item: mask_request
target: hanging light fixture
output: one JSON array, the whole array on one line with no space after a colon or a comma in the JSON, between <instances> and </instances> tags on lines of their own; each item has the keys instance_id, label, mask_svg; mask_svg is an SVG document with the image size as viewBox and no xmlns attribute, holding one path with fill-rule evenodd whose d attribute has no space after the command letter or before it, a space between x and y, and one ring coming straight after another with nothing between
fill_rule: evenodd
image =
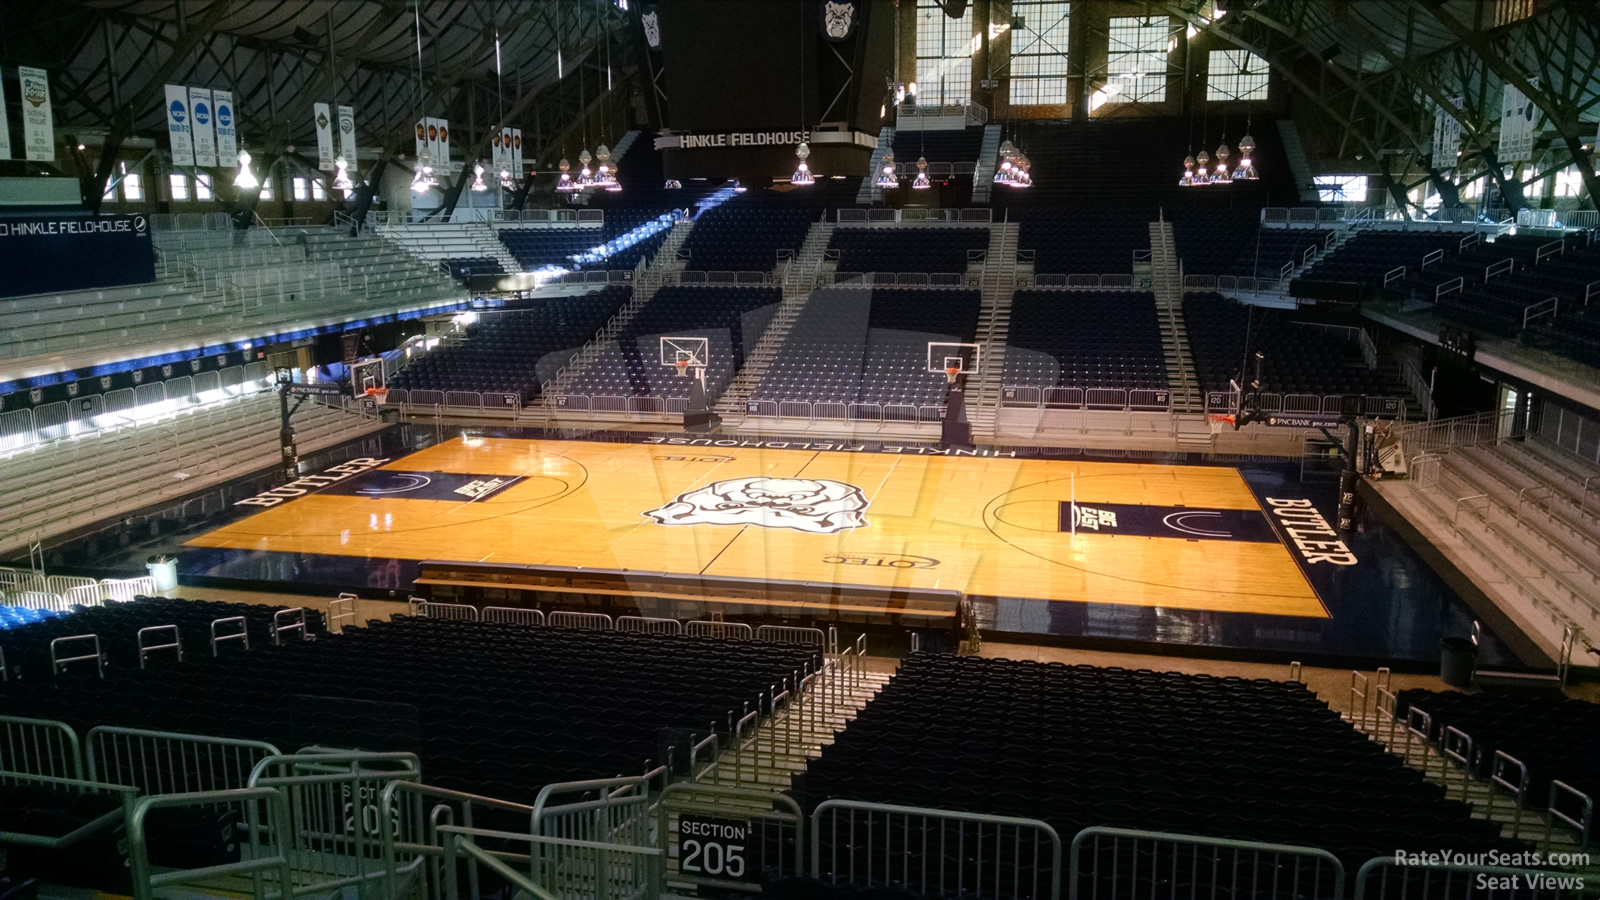
<instances>
[{"instance_id":1,"label":"hanging light fixture","mask_svg":"<svg viewBox=\"0 0 1600 900\"><path fill-rule=\"evenodd\" d=\"M924 156L919 158L916 164L918 171L911 186L913 190L926 190L931 188L931 183L927 173L927 162Z\"/></svg>"},{"instance_id":2,"label":"hanging light fixture","mask_svg":"<svg viewBox=\"0 0 1600 900\"><path fill-rule=\"evenodd\" d=\"M347 194L355 188L351 180L348 173L348 162L340 155L335 161L336 173L332 185L333 189Z\"/></svg>"},{"instance_id":3,"label":"hanging light fixture","mask_svg":"<svg viewBox=\"0 0 1600 900\"><path fill-rule=\"evenodd\" d=\"M1012 158L1017 152L1016 148L1008 138L1000 146L998 152L999 163L993 180L995 184L1010 185L1014 177L1012 172L1013 166Z\"/></svg>"},{"instance_id":4,"label":"hanging light fixture","mask_svg":"<svg viewBox=\"0 0 1600 900\"><path fill-rule=\"evenodd\" d=\"M587 149L583 147L578 157L581 168L578 176L575 181L579 190L593 186L595 183L590 163L593 158Z\"/></svg>"},{"instance_id":5,"label":"hanging light fixture","mask_svg":"<svg viewBox=\"0 0 1600 900\"><path fill-rule=\"evenodd\" d=\"M575 193L580 189L574 182L570 174L570 162L563 156L558 163L559 177L554 190L561 193Z\"/></svg>"},{"instance_id":6,"label":"hanging light fixture","mask_svg":"<svg viewBox=\"0 0 1600 900\"><path fill-rule=\"evenodd\" d=\"M508 167L502 165L498 173L498 179L501 188L507 190L514 190L516 187L516 183Z\"/></svg>"},{"instance_id":7,"label":"hanging light fixture","mask_svg":"<svg viewBox=\"0 0 1600 900\"><path fill-rule=\"evenodd\" d=\"M410 188L412 192L421 195L437 184L433 171L431 155L424 149L418 154ZM421 122L423 117L423 70L420 19L420 7L414 7L414 17L418 66L417 96L418 102L418 121Z\"/></svg>"},{"instance_id":8,"label":"hanging light fixture","mask_svg":"<svg viewBox=\"0 0 1600 900\"><path fill-rule=\"evenodd\" d=\"M1026 188L1031 187L1031 162L1025 154L1020 153L1012 161L1012 177L1011 186L1015 188Z\"/></svg>"},{"instance_id":9,"label":"hanging light fixture","mask_svg":"<svg viewBox=\"0 0 1600 900\"><path fill-rule=\"evenodd\" d=\"M614 189L620 190L610 163L611 157L611 152L608 146L603 143L596 150L596 175L594 181L595 186L604 188L609 191Z\"/></svg>"},{"instance_id":10,"label":"hanging light fixture","mask_svg":"<svg viewBox=\"0 0 1600 900\"><path fill-rule=\"evenodd\" d=\"M1191 186L1204 186L1210 184L1210 153L1202 149L1195 159L1197 167L1194 180Z\"/></svg>"},{"instance_id":11,"label":"hanging light fixture","mask_svg":"<svg viewBox=\"0 0 1600 900\"><path fill-rule=\"evenodd\" d=\"M1179 182L1179 187L1190 187L1194 186L1196 177L1194 171L1196 163L1195 157L1191 153L1185 157L1183 162L1184 168L1184 172Z\"/></svg>"},{"instance_id":12,"label":"hanging light fixture","mask_svg":"<svg viewBox=\"0 0 1600 900\"><path fill-rule=\"evenodd\" d=\"M666 179L663 186L663 189L670 190L681 190L683 186L680 180L672 179Z\"/></svg>"},{"instance_id":13,"label":"hanging light fixture","mask_svg":"<svg viewBox=\"0 0 1600 900\"><path fill-rule=\"evenodd\" d=\"M1224 139L1217 149L1217 165L1210 178L1212 184L1227 184L1232 182L1231 171L1228 164L1230 151Z\"/></svg>"},{"instance_id":14,"label":"hanging light fixture","mask_svg":"<svg viewBox=\"0 0 1600 900\"><path fill-rule=\"evenodd\" d=\"M484 173L484 168L481 163L475 163L473 169L474 175L474 179L470 187L473 192L483 192L488 190L488 186L483 177Z\"/></svg>"},{"instance_id":15,"label":"hanging light fixture","mask_svg":"<svg viewBox=\"0 0 1600 900\"><path fill-rule=\"evenodd\" d=\"M239 166L239 171L234 180L235 187L241 190L252 191L260 187L260 182L249 167L253 157L246 150L240 149L237 155Z\"/></svg>"},{"instance_id":16,"label":"hanging light fixture","mask_svg":"<svg viewBox=\"0 0 1600 900\"><path fill-rule=\"evenodd\" d=\"M875 182L876 187L883 189L897 189L900 185L900 180L897 173L892 149L883 156L883 166Z\"/></svg>"},{"instance_id":17,"label":"hanging light fixture","mask_svg":"<svg viewBox=\"0 0 1600 900\"><path fill-rule=\"evenodd\" d=\"M804 186L814 184L815 179L808 166L807 159L810 154L808 142L801 141L797 147L795 153L799 160L797 167L790 180L791 185Z\"/></svg>"},{"instance_id":18,"label":"hanging light fixture","mask_svg":"<svg viewBox=\"0 0 1600 900\"><path fill-rule=\"evenodd\" d=\"M1233 180L1253 181L1258 180L1258 175L1252 161L1251 156L1256 147L1253 137L1248 134L1249 126L1247 122L1247 134L1241 137L1238 146L1240 157L1238 165L1232 173Z\"/></svg>"}]
</instances>

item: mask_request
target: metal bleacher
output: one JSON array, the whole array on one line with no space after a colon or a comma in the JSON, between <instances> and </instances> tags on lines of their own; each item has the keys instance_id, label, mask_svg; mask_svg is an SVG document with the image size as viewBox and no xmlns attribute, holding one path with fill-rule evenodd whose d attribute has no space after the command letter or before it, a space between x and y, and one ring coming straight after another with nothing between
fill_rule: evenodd
<instances>
[{"instance_id":1,"label":"metal bleacher","mask_svg":"<svg viewBox=\"0 0 1600 900\"><path fill-rule=\"evenodd\" d=\"M0 358L21 375L32 375L231 341L254 339L282 332L327 325L371 314L391 314L465 303L466 292L435 266L372 234L354 236L334 227L238 230L164 227L160 216L153 217L157 280L152 284L10 298L0 316Z\"/></svg>"}]
</instances>

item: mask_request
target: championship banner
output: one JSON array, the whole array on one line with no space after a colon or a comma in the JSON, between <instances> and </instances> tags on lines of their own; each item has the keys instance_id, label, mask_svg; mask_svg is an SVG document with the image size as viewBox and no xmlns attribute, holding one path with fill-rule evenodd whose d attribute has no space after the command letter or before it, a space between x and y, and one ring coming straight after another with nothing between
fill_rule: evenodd
<instances>
[{"instance_id":1,"label":"championship banner","mask_svg":"<svg viewBox=\"0 0 1600 900\"><path fill-rule=\"evenodd\" d=\"M358 170L357 152L353 108L341 105L337 107L338 118L339 154L347 162L347 170Z\"/></svg>"},{"instance_id":2,"label":"championship banner","mask_svg":"<svg viewBox=\"0 0 1600 900\"><path fill-rule=\"evenodd\" d=\"M441 118L436 120L438 124L438 151L436 155L436 167L442 174L454 174L450 162L450 144L447 120Z\"/></svg>"},{"instance_id":3,"label":"championship banner","mask_svg":"<svg viewBox=\"0 0 1600 900\"><path fill-rule=\"evenodd\" d=\"M32 161L53 161L55 157L53 130L53 120L47 74L43 69L18 66L21 93L25 158Z\"/></svg>"},{"instance_id":4,"label":"championship banner","mask_svg":"<svg viewBox=\"0 0 1600 900\"><path fill-rule=\"evenodd\" d=\"M524 168L523 141L522 130L514 127L511 131L511 146L512 166L514 175L519 182L523 178Z\"/></svg>"},{"instance_id":5,"label":"championship banner","mask_svg":"<svg viewBox=\"0 0 1600 900\"><path fill-rule=\"evenodd\" d=\"M415 147L414 154L416 159L420 159L426 153L430 152L427 137L427 125L428 119L425 118L418 121L415 126Z\"/></svg>"},{"instance_id":6,"label":"championship banner","mask_svg":"<svg viewBox=\"0 0 1600 900\"><path fill-rule=\"evenodd\" d=\"M1534 128L1537 115L1536 107L1521 91L1511 84L1505 84L1503 92L1502 116L1497 154L1499 163L1507 163L1531 160L1533 156Z\"/></svg>"},{"instance_id":7,"label":"championship banner","mask_svg":"<svg viewBox=\"0 0 1600 900\"><path fill-rule=\"evenodd\" d=\"M209 89L189 87L188 92L195 165L201 167L213 167L217 166L216 145L213 122L212 94Z\"/></svg>"},{"instance_id":8,"label":"championship banner","mask_svg":"<svg viewBox=\"0 0 1600 900\"><path fill-rule=\"evenodd\" d=\"M329 104L317 101L314 105L314 121L316 128L318 155L318 169L331 172L335 170L333 127Z\"/></svg>"},{"instance_id":9,"label":"championship banner","mask_svg":"<svg viewBox=\"0 0 1600 900\"><path fill-rule=\"evenodd\" d=\"M217 165L221 167L235 167L238 163L237 154L238 148L234 105L231 91L212 90L213 116L215 127Z\"/></svg>"},{"instance_id":10,"label":"championship banner","mask_svg":"<svg viewBox=\"0 0 1600 900\"><path fill-rule=\"evenodd\" d=\"M1434 167L1442 169L1455 167L1460 144L1461 124L1441 107L1436 113L1433 138L1432 159ZM1451 100L1455 106L1460 107L1463 98L1457 97Z\"/></svg>"},{"instance_id":11,"label":"championship banner","mask_svg":"<svg viewBox=\"0 0 1600 900\"><path fill-rule=\"evenodd\" d=\"M166 118L173 166L191 166L196 165L190 129L190 120L188 94L183 86L169 84L165 86L166 108Z\"/></svg>"},{"instance_id":12,"label":"championship banner","mask_svg":"<svg viewBox=\"0 0 1600 900\"><path fill-rule=\"evenodd\" d=\"M9 126L7 117L5 99L4 80L0 77L0 159L11 159L12 155L9 134Z\"/></svg>"},{"instance_id":13,"label":"championship banner","mask_svg":"<svg viewBox=\"0 0 1600 900\"><path fill-rule=\"evenodd\" d=\"M502 156L502 148L505 142L502 136L505 130L501 129L495 132L491 137L491 168L497 172L504 167Z\"/></svg>"},{"instance_id":14,"label":"championship banner","mask_svg":"<svg viewBox=\"0 0 1600 900\"><path fill-rule=\"evenodd\" d=\"M434 117L425 118L427 138L426 149L436 172L443 173L442 162L439 152L440 142L440 120Z\"/></svg>"}]
</instances>

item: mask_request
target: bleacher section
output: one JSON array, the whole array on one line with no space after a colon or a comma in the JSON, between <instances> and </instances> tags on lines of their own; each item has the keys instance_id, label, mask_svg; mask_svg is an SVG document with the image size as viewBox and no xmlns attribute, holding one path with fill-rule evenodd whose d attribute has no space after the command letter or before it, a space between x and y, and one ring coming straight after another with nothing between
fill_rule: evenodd
<instances>
[{"instance_id":1,"label":"bleacher section","mask_svg":"<svg viewBox=\"0 0 1600 900\"><path fill-rule=\"evenodd\" d=\"M1007 386L1143 389L1165 389L1168 384L1159 324L1153 295L1147 292L1097 291L1022 290L1015 293L1012 304L1010 335L1005 359L1004 382Z\"/></svg>"},{"instance_id":2,"label":"bleacher section","mask_svg":"<svg viewBox=\"0 0 1600 900\"><path fill-rule=\"evenodd\" d=\"M518 271L516 261L495 236L489 224L480 220L449 222L430 221L425 223L402 224L397 222L381 224L381 234L390 241L406 249L409 253L427 260L447 261L451 259L494 259L500 266L502 271Z\"/></svg>"},{"instance_id":3,"label":"bleacher section","mask_svg":"<svg viewBox=\"0 0 1600 900\"><path fill-rule=\"evenodd\" d=\"M465 302L464 291L434 265L412 257L383 238L368 234L353 238L334 228L307 227L253 232L254 245L246 245L241 231L177 231L156 233L158 282L148 285L21 297L8 300L0 314L0 356L21 363L39 356L61 357L50 365L72 368L155 350L203 345L248 335L264 336L289 326L331 323L351 318Z\"/></svg>"},{"instance_id":4,"label":"bleacher section","mask_svg":"<svg viewBox=\"0 0 1600 900\"><path fill-rule=\"evenodd\" d=\"M658 290L600 355L573 379L566 391L571 394L612 397L645 396L664 398L687 398L691 379L679 377L671 367L660 365L660 336L702 336L709 339L709 358L704 377L708 399L714 399L731 380L747 354L761 336L782 298L779 289L762 287L711 287L695 285L669 285Z\"/></svg>"},{"instance_id":5,"label":"bleacher section","mask_svg":"<svg viewBox=\"0 0 1600 900\"><path fill-rule=\"evenodd\" d=\"M419 753L427 784L528 804L547 783L638 774L658 765L687 766L689 735L743 716L772 684L817 670L821 654L815 646L618 632L603 632L404 617L330 634L322 631L317 613L306 611L311 641L289 632L278 647L271 641L272 607L148 599L89 610L52 621L0 632L7 659L18 661L24 680L0 684L0 700L9 714L59 719L80 730L107 725L264 741L285 750L307 746ZM106 656L107 679L94 678L94 662L77 663L62 677L50 677L49 642L56 637L95 633ZM175 623L185 651L180 665L168 651L152 653L148 669L140 669L135 640L138 628ZM251 648L226 644L215 658L209 643L211 621L246 616ZM525 819L501 822L512 830L528 828Z\"/></svg>"},{"instance_id":6,"label":"bleacher section","mask_svg":"<svg viewBox=\"0 0 1600 900\"><path fill-rule=\"evenodd\" d=\"M606 209L601 227L520 227L505 225L497 229L498 236L526 272L552 266L571 270L590 269L633 269L641 259L648 261L664 242L670 229L664 228L627 246L622 246L619 239L663 215L673 212L671 208L632 208Z\"/></svg>"},{"instance_id":7,"label":"bleacher section","mask_svg":"<svg viewBox=\"0 0 1600 900\"><path fill-rule=\"evenodd\" d=\"M1483 244L1454 258L1448 257L1425 273L1433 277L1423 282L1423 297L1431 299L1430 287L1442 293L1435 311L1440 317L1502 336L1515 336L1528 324L1537 323L1553 347L1561 347L1564 334L1583 335L1584 325L1567 326L1575 321L1593 325L1584 315L1592 312L1584 306L1591 285L1600 280L1600 246L1587 246L1582 235L1574 235L1563 241L1532 235L1501 238L1492 244ZM1453 277L1461 279L1459 290L1449 290ZM1531 322L1525 321L1534 313L1540 314Z\"/></svg>"},{"instance_id":8,"label":"bleacher section","mask_svg":"<svg viewBox=\"0 0 1600 900\"><path fill-rule=\"evenodd\" d=\"M1386 273L1400 267L1416 270L1425 256L1435 251L1448 251L1459 243L1462 237L1461 233L1397 231L1365 231L1353 237L1333 253L1313 265L1290 284L1291 293L1301 296L1296 286L1311 282L1349 282L1367 286L1382 287Z\"/></svg>"},{"instance_id":9,"label":"bleacher section","mask_svg":"<svg viewBox=\"0 0 1600 900\"><path fill-rule=\"evenodd\" d=\"M984 131L983 126L973 126L962 129L938 130L897 129L893 146L894 155L900 169L905 169L907 164L912 164L911 172L915 172L914 164L919 157L924 157L930 163L948 163L967 166L966 175L972 174L970 170L979 157Z\"/></svg>"},{"instance_id":10,"label":"bleacher section","mask_svg":"<svg viewBox=\"0 0 1600 900\"><path fill-rule=\"evenodd\" d=\"M177 409L131 427L104 426L105 430L80 434L70 439L30 445L0 458L0 494L5 497L4 531L0 531L0 551L16 550L36 531L44 538L159 503L272 465L280 454L278 397L261 382L247 383L250 392L240 397ZM378 419L310 403L301 406L293 421L301 454L343 443L384 426Z\"/></svg>"},{"instance_id":11,"label":"bleacher section","mask_svg":"<svg viewBox=\"0 0 1600 900\"><path fill-rule=\"evenodd\" d=\"M1219 275L1230 272L1229 266L1253 240L1258 232L1264 232L1259 223L1260 209L1175 210L1167 216L1172 223L1174 244L1186 275Z\"/></svg>"},{"instance_id":12,"label":"bleacher section","mask_svg":"<svg viewBox=\"0 0 1600 900\"><path fill-rule=\"evenodd\" d=\"M1270 393L1323 395L1342 394L1385 394L1383 379L1364 365L1353 329L1331 328L1295 321L1290 313L1281 310L1247 306L1214 294L1192 294L1185 298L1182 309L1202 391L1228 391L1229 379L1237 379L1244 366L1247 378L1254 376L1254 363L1250 356L1257 351L1264 353L1263 390Z\"/></svg>"},{"instance_id":13,"label":"bleacher section","mask_svg":"<svg viewBox=\"0 0 1600 900\"><path fill-rule=\"evenodd\" d=\"M458 281L466 283L472 275L504 274L505 270L500 261L493 257L452 257L439 260L441 269Z\"/></svg>"},{"instance_id":14,"label":"bleacher section","mask_svg":"<svg viewBox=\"0 0 1600 900\"><path fill-rule=\"evenodd\" d=\"M1332 232L1324 229L1278 229L1260 228L1246 243L1223 274L1267 280L1279 278L1286 267L1299 267L1310 249L1325 247Z\"/></svg>"},{"instance_id":15,"label":"bleacher section","mask_svg":"<svg viewBox=\"0 0 1600 900\"><path fill-rule=\"evenodd\" d=\"M777 264L776 251L781 250L798 251L812 222L818 218L817 211L811 208L772 204L758 204L734 200L701 214L684 246L690 256L686 268L705 271L772 271Z\"/></svg>"},{"instance_id":16,"label":"bleacher section","mask_svg":"<svg viewBox=\"0 0 1600 900\"><path fill-rule=\"evenodd\" d=\"M1155 217L1154 211L1112 208L1051 208L1020 209L1011 213L1012 219L1019 222L1018 250L1033 252L1035 273L1068 274L1131 273L1135 251L1149 252L1150 247L1149 224Z\"/></svg>"},{"instance_id":17,"label":"bleacher section","mask_svg":"<svg viewBox=\"0 0 1600 900\"><path fill-rule=\"evenodd\" d=\"M574 352L593 336L633 294L630 286L610 286L580 296L554 297L528 310L481 313L462 341L441 347L420 357L388 379L389 388L408 390L503 392L519 394L524 404L538 397L543 382L549 380Z\"/></svg>"},{"instance_id":18,"label":"bleacher section","mask_svg":"<svg viewBox=\"0 0 1600 900\"><path fill-rule=\"evenodd\" d=\"M1402 850L1486 851L1520 846L1499 838L1499 824L1472 817L1471 810L1354 730L1302 684L1054 663L912 654L880 696L796 780L795 793L807 810L832 797L1042 819L1065 837L1096 825L1317 847L1332 851L1351 872L1368 859ZM824 870L858 862L864 833L824 835L819 859ZM1215 874L1191 872L1184 865L1181 896ZM1134 863L1131 852L1118 866L1102 859L1103 877ZM1122 890L1103 884L1099 896L1129 896ZM935 872L941 850L928 850ZM1030 870L1018 872L1026 887Z\"/></svg>"},{"instance_id":19,"label":"bleacher section","mask_svg":"<svg viewBox=\"0 0 1600 900\"><path fill-rule=\"evenodd\" d=\"M967 289L868 288L823 288L814 292L753 396L761 400L851 404L855 403L922 407L942 405L949 385L942 374L926 372L928 342L972 343L982 295Z\"/></svg>"},{"instance_id":20,"label":"bleacher section","mask_svg":"<svg viewBox=\"0 0 1600 900\"><path fill-rule=\"evenodd\" d=\"M990 239L988 228L901 227L879 228L844 227L835 229L827 248L838 253L837 270L841 272L862 272L964 273L968 269L968 252L987 249Z\"/></svg>"}]
</instances>

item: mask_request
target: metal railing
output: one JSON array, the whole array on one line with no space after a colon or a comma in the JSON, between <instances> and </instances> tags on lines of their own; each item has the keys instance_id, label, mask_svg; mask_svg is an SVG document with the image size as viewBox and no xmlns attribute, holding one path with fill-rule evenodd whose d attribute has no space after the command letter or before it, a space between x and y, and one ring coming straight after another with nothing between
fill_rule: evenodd
<instances>
[{"instance_id":1,"label":"metal railing","mask_svg":"<svg viewBox=\"0 0 1600 900\"><path fill-rule=\"evenodd\" d=\"M82 780L85 774L79 739L71 727L59 721L0 715L0 772ZM4 775L0 775L0 782L6 781Z\"/></svg>"},{"instance_id":2,"label":"metal railing","mask_svg":"<svg viewBox=\"0 0 1600 900\"><path fill-rule=\"evenodd\" d=\"M537 795L530 816L532 835L571 843L567 847L533 844L528 864L533 880L561 899L588 900L599 897L654 897L644 892L660 877L655 858L661 853L653 841L649 776L636 776L546 785Z\"/></svg>"},{"instance_id":3,"label":"metal railing","mask_svg":"<svg viewBox=\"0 0 1600 900\"><path fill-rule=\"evenodd\" d=\"M548 626L593 631L607 631L616 630L613 618L607 614L571 611L553 611L547 615Z\"/></svg>"},{"instance_id":4,"label":"metal railing","mask_svg":"<svg viewBox=\"0 0 1600 900\"><path fill-rule=\"evenodd\" d=\"M668 786L656 799L656 833L664 854L665 882L726 890L756 890L764 879L803 877L805 815L790 796L765 789L679 782ZM740 840L738 855L708 854L704 842L684 835L679 826L685 817L713 818L744 831L732 839Z\"/></svg>"},{"instance_id":5,"label":"metal railing","mask_svg":"<svg viewBox=\"0 0 1600 900\"><path fill-rule=\"evenodd\" d=\"M242 789L148 796L136 801L128 818L129 864L135 900L155 900L159 889L173 884L188 887L218 879L229 879L228 887L237 889L231 879L248 876L253 884L253 897L265 900L270 894L281 898L299 893L294 885L296 873L291 862L292 846L284 840L289 833L290 813L283 794L272 788L255 787ZM244 846L240 848L239 860L191 870L152 866L146 822L152 812L161 809L204 807L209 811L225 806L240 810L239 830L244 834Z\"/></svg>"},{"instance_id":6,"label":"metal railing","mask_svg":"<svg viewBox=\"0 0 1600 900\"><path fill-rule=\"evenodd\" d=\"M1341 862L1328 851L1307 847L1260 843L1093 826L1078 833L1071 843L1068 897L1169 897L1190 896L1215 896L1221 894L1267 900L1282 898L1289 900L1343 900L1345 875Z\"/></svg>"},{"instance_id":7,"label":"metal railing","mask_svg":"<svg viewBox=\"0 0 1600 900\"><path fill-rule=\"evenodd\" d=\"M1395 429L1392 436L1400 441L1408 455L1441 453L1456 447L1475 446L1494 442L1508 435L1514 416L1511 411L1490 411L1475 414L1406 425Z\"/></svg>"},{"instance_id":8,"label":"metal railing","mask_svg":"<svg viewBox=\"0 0 1600 900\"><path fill-rule=\"evenodd\" d=\"M753 399L744 404L745 414L749 416L805 419L810 422L835 421L913 424L935 424L943 421L948 409L943 406L914 406L907 404L850 403L831 401Z\"/></svg>"},{"instance_id":9,"label":"metal railing","mask_svg":"<svg viewBox=\"0 0 1600 900\"><path fill-rule=\"evenodd\" d=\"M1005 384L1000 391L1000 406L1010 408L1081 409L1119 411L1170 411L1172 399L1170 391L1163 389L1088 388L1057 386L1043 387L1031 385Z\"/></svg>"},{"instance_id":10,"label":"metal railing","mask_svg":"<svg viewBox=\"0 0 1600 900\"><path fill-rule=\"evenodd\" d=\"M89 779L132 787L142 795L189 793L204 791L222 791L244 788L256 766L265 758L281 755L276 747L264 742L105 726L90 729L87 738L86 762Z\"/></svg>"},{"instance_id":11,"label":"metal railing","mask_svg":"<svg viewBox=\"0 0 1600 900\"><path fill-rule=\"evenodd\" d=\"M1061 838L1049 824L1039 820L841 800L827 800L816 806L810 821L810 877L833 884L900 889L929 896L1026 897L1059 900L1063 878Z\"/></svg>"},{"instance_id":12,"label":"metal railing","mask_svg":"<svg viewBox=\"0 0 1600 900\"><path fill-rule=\"evenodd\" d=\"M993 210L987 207L970 207L958 209L924 209L920 208L882 209L839 208L835 212L834 221L839 226L907 224L918 226L943 225L987 225L993 223Z\"/></svg>"},{"instance_id":13,"label":"metal railing","mask_svg":"<svg viewBox=\"0 0 1600 900\"><path fill-rule=\"evenodd\" d=\"M972 283L966 275L955 273L911 273L835 271L821 276L821 280L829 285L840 287L965 287Z\"/></svg>"},{"instance_id":14,"label":"metal railing","mask_svg":"<svg viewBox=\"0 0 1600 900\"><path fill-rule=\"evenodd\" d=\"M1146 289L1150 286L1147 280L1144 284L1138 284L1133 273L1079 274L1042 273L1020 279L1025 283L1018 286L1033 289L1056 289L1077 290L1098 289L1131 290L1137 288Z\"/></svg>"},{"instance_id":15,"label":"metal railing","mask_svg":"<svg viewBox=\"0 0 1600 900\"><path fill-rule=\"evenodd\" d=\"M1259 398L1259 409L1265 413L1310 414L1333 416L1342 414L1345 395L1290 394L1260 393ZM1396 418L1402 415L1405 407L1403 398L1372 396L1364 396L1359 415L1387 418ZM1239 398L1238 392L1224 391L1207 391L1205 395L1205 413L1227 413L1237 409Z\"/></svg>"}]
</instances>

